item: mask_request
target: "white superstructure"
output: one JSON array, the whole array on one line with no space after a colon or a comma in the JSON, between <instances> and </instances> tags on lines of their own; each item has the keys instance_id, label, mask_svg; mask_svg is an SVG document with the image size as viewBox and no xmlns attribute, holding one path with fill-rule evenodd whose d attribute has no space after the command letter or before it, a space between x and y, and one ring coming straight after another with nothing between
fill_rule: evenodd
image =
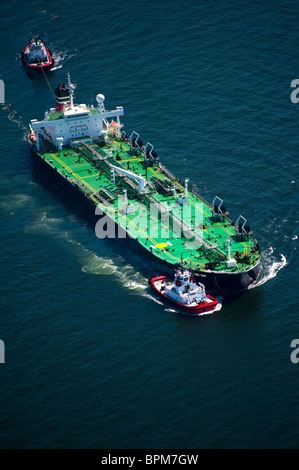
<instances>
[{"instance_id":1,"label":"white superstructure","mask_svg":"<svg viewBox=\"0 0 299 470\"><path fill-rule=\"evenodd\" d=\"M59 149L68 144L72 145L78 139L88 141L95 141L107 134L107 130L111 126L116 134L120 134L121 123L119 117L123 115L123 108L119 107L111 111L106 111L103 104L105 99L103 95L97 95L98 106L96 108L92 106L89 107L85 104L73 104L73 94L75 86L71 84L69 74L66 89L69 95L64 97L65 104L56 103L56 107L45 113L45 118L41 121L34 119L29 122L36 134L37 150L40 150L40 134ZM112 121L112 125L108 119L116 116L117 122ZM60 112L56 110L62 108Z\"/></svg>"},{"instance_id":2,"label":"white superstructure","mask_svg":"<svg viewBox=\"0 0 299 470\"><path fill-rule=\"evenodd\" d=\"M192 272L182 269L177 270L177 271L173 282L166 283L163 290L164 295L177 302L179 302L190 306L199 304L201 302L212 302L206 295L204 284L198 283L197 285L193 276Z\"/></svg>"},{"instance_id":3,"label":"white superstructure","mask_svg":"<svg viewBox=\"0 0 299 470\"><path fill-rule=\"evenodd\" d=\"M25 56L25 58L28 64L36 65L41 63L46 64L50 62L48 54L46 48L41 39L38 39L36 36L35 39L30 41L24 52Z\"/></svg>"}]
</instances>

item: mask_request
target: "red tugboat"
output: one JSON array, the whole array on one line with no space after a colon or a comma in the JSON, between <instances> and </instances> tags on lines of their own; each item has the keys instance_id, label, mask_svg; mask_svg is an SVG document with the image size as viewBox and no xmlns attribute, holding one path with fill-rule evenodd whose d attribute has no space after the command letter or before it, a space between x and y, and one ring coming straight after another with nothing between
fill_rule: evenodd
<instances>
[{"instance_id":1,"label":"red tugboat","mask_svg":"<svg viewBox=\"0 0 299 470\"><path fill-rule=\"evenodd\" d=\"M166 300L175 305L175 306L186 314L193 316L197 316L204 313L209 313L213 311L220 310L222 306L217 299L216 299L205 293L205 286L201 283L196 284L192 271L180 267L175 271L175 276L173 280L163 275L151 278L149 283L153 290Z\"/></svg>"},{"instance_id":2,"label":"red tugboat","mask_svg":"<svg viewBox=\"0 0 299 470\"><path fill-rule=\"evenodd\" d=\"M49 71L54 65L54 61L51 51L47 49L42 40L35 35L34 39L30 39L29 43L21 54L22 63L26 70L31 72L44 70L45 71Z\"/></svg>"}]
</instances>

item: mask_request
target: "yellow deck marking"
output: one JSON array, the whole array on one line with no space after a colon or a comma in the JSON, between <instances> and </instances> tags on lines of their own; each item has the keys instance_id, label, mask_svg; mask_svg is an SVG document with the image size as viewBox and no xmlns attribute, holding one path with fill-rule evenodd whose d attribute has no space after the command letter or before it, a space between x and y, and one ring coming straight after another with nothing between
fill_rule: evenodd
<instances>
[{"instance_id":1,"label":"yellow deck marking","mask_svg":"<svg viewBox=\"0 0 299 470\"><path fill-rule=\"evenodd\" d=\"M152 244L156 246L156 241L147 234L144 230L139 227L132 221L126 216L121 214L117 211L120 216L126 219L126 221L130 224L135 227L136 231L138 231L144 234L145 238L152 242ZM167 256L175 260L180 260L180 258L174 256L170 253L167 251L163 251ZM158 251L156 254L158 255ZM153 254L155 254L154 251ZM138 238L137 239L139 242Z\"/></svg>"},{"instance_id":2,"label":"yellow deck marking","mask_svg":"<svg viewBox=\"0 0 299 470\"><path fill-rule=\"evenodd\" d=\"M100 174L100 173L96 174L92 174L82 177L83 179L92 177L97 176L101 175Z\"/></svg>"},{"instance_id":3,"label":"yellow deck marking","mask_svg":"<svg viewBox=\"0 0 299 470\"><path fill-rule=\"evenodd\" d=\"M58 161L63 167L64 168L66 168L71 174L77 178L86 186L93 192L97 192L95 188L94 188L86 182L77 174L72 171L69 166L62 161L55 155L51 153L50 155Z\"/></svg>"},{"instance_id":4,"label":"yellow deck marking","mask_svg":"<svg viewBox=\"0 0 299 470\"><path fill-rule=\"evenodd\" d=\"M157 245L156 243L156 248L164 248L168 246L168 244L166 243L158 243Z\"/></svg>"},{"instance_id":5,"label":"yellow deck marking","mask_svg":"<svg viewBox=\"0 0 299 470\"><path fill-rule=\"evenodd\" d=\"M139 161L143 161L141 159L137 158L132 158L130 159L122 159L121 158L120 163L135 162L137 161L135 160Z\"/></svg>"},{"instance_id":6,"label":"yellow deck marking","mask_svg":"<svg viewBox=\"0 0 299 470\"><path fill-rule=\"evenodd\" d=\"M149 166L148 170L149 170L161 180L161 175L151 168Z\"/></svg>"}]
</instances>

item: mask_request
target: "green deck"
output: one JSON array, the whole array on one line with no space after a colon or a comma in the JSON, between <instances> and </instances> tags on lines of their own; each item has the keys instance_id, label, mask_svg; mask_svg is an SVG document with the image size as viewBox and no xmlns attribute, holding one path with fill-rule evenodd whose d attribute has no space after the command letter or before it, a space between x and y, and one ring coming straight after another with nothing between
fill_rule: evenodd
<instances>
[{"instance_id":1,"label":"green deck","mask_svg":"<svg viewBox=\"0 0 299 470\"><path fill-rule=\"evenodd\" d=\"M184 184L167 172L163 166L156 162L146 169L144 163L144 154L140 151L132 152L130 144L114 137L109 136L108 143L100 142L89 144L101 157L106 157L109 163L145 177L150 184L145 187L150 189L149 193L141 195L130 185L130 181L138 187L138 182L133 180L127 181L116 173L115 184L112 180L109 166L95 156L84 146L79 144L77 148L67 147L60 151L55 150L42 153L42 158L65 178L74 185L105 212L110 215L131 234L134 228L134 237L148 250L159 258L172 264L176 264L184 261L186 266L203 271L208 270L227 272L245 271L256 265L260 260L260 255L252 238L247 235L238 233L238 229L227 217L217 216L213 213L213 207L189 189L188 196L188 204L181 205L176 202L180 193L184 195ZM135 210L140 202L147 207L152 203L163 204L165 213L168 213L171 220L168 234L160 216L150 222L149 213L146 215L147 229L138 225L138 209L131 215L125 215L119 208L119 195L123 195L123 189L127 189L128 204L135 204ZM178 238L173 226L173 214L180 215L188 207L191 212L191 216L187 223L195 235L196 239L191 239L184 237ZM231 239L231 256L237 260L237 267L227 268L228 249L227 238ZM171 188L176 188L175 195L170 192L166 194L161 192L159 185L153 178L160 180ZM194 225L202 217L202 225Z\"/></svg>"}]
</instances>

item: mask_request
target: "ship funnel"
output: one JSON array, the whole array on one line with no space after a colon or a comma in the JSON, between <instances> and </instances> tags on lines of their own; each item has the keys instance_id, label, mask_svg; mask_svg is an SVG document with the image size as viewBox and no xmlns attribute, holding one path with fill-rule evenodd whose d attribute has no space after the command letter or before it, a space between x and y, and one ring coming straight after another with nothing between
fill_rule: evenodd
<instances>
[{"instance_id":1,"label":"ship funnel","mask_svg":"<svg viewBox=\"0 0 299 470\"><path fill-rule=\"evenodd\" d=\"M70 97L69 92L65 85L66 84L61 84L56 87L55 91L56 105L56 111L61 112L63 109L65 105L70 107Z\"/></svg>"}]
</instances>

